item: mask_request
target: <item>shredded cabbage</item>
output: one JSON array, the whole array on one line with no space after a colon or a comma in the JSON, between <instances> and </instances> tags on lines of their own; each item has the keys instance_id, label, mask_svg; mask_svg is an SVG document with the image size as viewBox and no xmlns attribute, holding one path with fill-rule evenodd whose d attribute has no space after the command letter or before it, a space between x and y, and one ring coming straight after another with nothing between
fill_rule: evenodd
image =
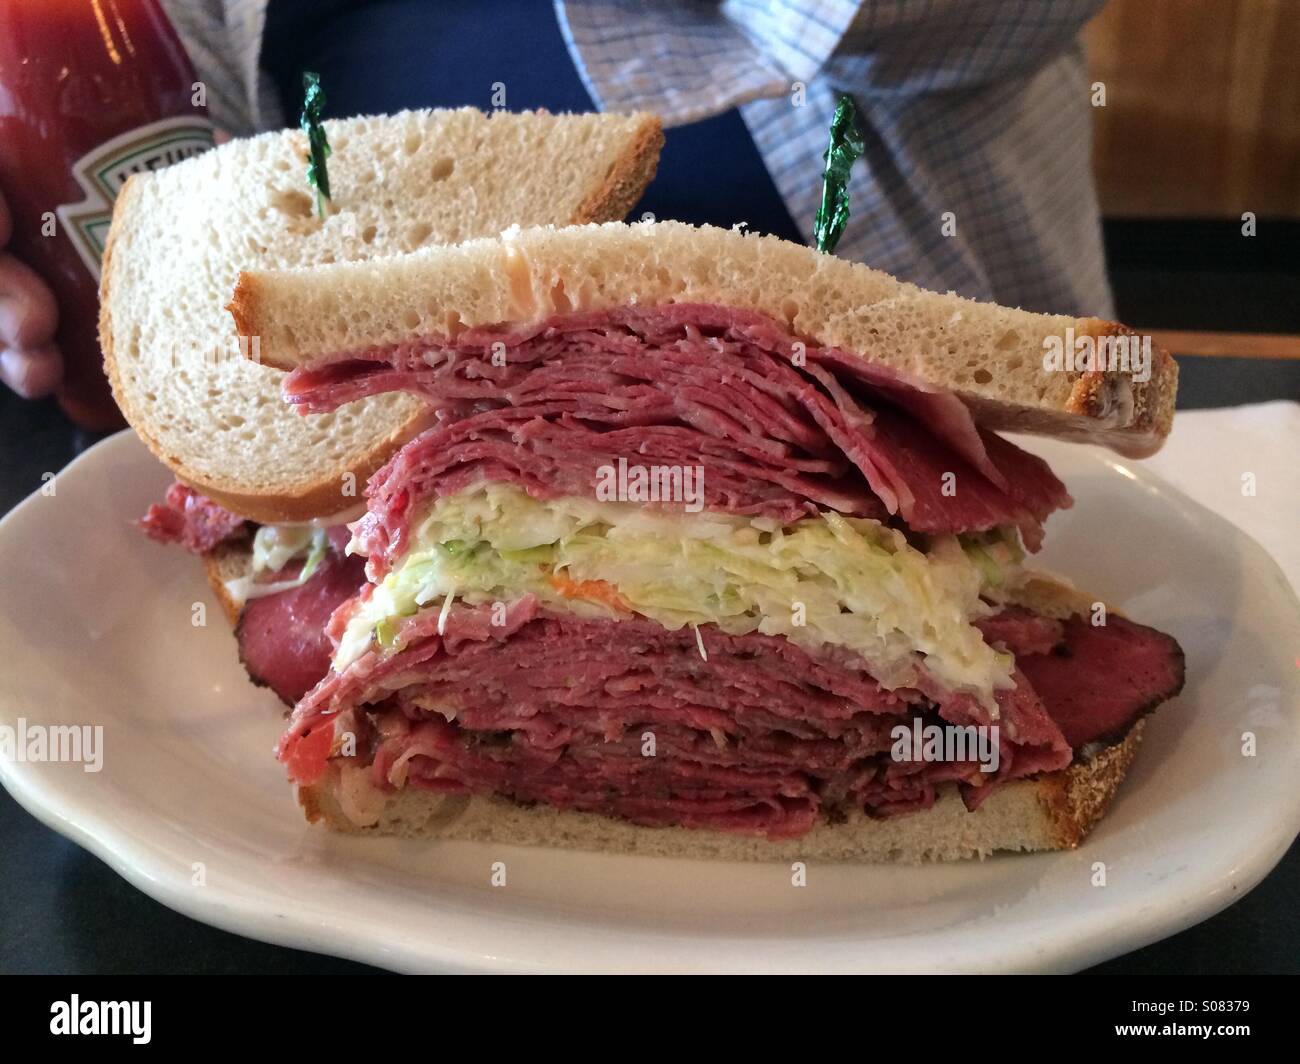
<instances>
[{"instance_id":1,"label":"shredded cabbage","mask_svg":"<svg viewBox=\"0 0 1300 1064\"><path fill-rule=\"evenodd\" d=\"M253 565L251 574L226 581L224 585L230 595L238 601L247 601L299 587L309 579L324 558L328 548L328 536L324 529L301 525L278 526L265 525L258 528L253 537ZM297 576L291 579L276 581L258 580L261 574L278 572L300 555L305 555L305 561Z\"/></svg>"},{"instance_id":2,"label":"shredded cabbage","mask_svg":"<svg viewBox=\"0 0 1300 1064\"><path fill-rule=\"evenodd\" d=\"M253 537L253 567L255 572L279 571L292 560L310 549L315 537L324 534L309 527L296 525L290 526L264 525L258 528Z\"/></svg>"},{"instance_id":3,"label":"shredded cabbage","mask_svg":"<svg viewBox=\"0 0 1300 1064\"><path fill-rule=\"evenodd\" d=\"M344 668L373 645L390 643L394 620L455 595L471 604L509 599L531 591L545 601L589 616L626 617L628 609L675 631L685 625L713 624L733 634L753 632L782 635L811 650L834 644L860 653L887 688L911 684L922 654L931 673L952 687L972 690L988 701L994 689L1011 685L1012 658L991 649L971 622L991 612L980 593L1014 561L1001 533L975 537L935 536L917 548L902 533L875 521L826 512L784 526L774 520L712 513L682 514L578 498L539 501L510 485L486 484L437 500L412 531L412 546L404 558L352 617L335 655L335 668Z\"/></svg>"},{"instance_id":4,"label":"shredded cabbage","mask_svg":"<svg viewBox=\"0 0 1300 1064\"><path fill-rule=\"evenodd\" d=\"M983 533L966 534L959 537L961 545L967 556L979 569L983 577L985 591L1000 589L1018 574L1025 554L1013 529L996 529Z\"/></svg>"}]
</instances>

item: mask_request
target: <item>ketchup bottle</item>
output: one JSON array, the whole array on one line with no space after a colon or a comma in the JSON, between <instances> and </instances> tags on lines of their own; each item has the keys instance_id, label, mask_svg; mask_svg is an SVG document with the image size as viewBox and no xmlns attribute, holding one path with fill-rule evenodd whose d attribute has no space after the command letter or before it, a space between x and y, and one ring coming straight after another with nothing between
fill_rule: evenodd
<instances>
[{"instance_id":1,"label":"ketchup bottle","mask_svg":"<svg viewBox=\"0 0 1300 1064\"><path fill-rule=\"evenodd\" d=\"M59 324L55 339L65 359L65 380L56 395L61 408L78 424L96 430L124 425L105 377L97 333L99 265L115 198L130 174L156 169L212 147L213 132L189 58L156 0L0 0L0 184L12 215L13 236L8 250L37 272L51 288L58 304Z\"/></svg>"}]
</instances>

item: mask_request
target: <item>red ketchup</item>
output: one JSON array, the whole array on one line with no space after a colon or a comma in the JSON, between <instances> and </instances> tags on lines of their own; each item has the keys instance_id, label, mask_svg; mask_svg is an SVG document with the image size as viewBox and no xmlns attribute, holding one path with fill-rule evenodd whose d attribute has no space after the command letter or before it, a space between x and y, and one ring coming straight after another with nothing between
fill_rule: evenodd
<instances>
[{"instance_id":1,"label":"red ketchup","mask_svg":"<svg viewBox=\"0 0 1300 1064\"><path fill-rule=\"evenodd\" d=\"M53 291L58 305L59 323L55 339L65 358L65 378L56 396L61 407L77 424L96 430L124 425L105 377L97 333L99 265L115 199L130 175L159 168L206 150L214 141L201 87L176 33L155 0L0 0L0 183L14 222L10 251L39 274Z\"/></svg>"}]
</instances>

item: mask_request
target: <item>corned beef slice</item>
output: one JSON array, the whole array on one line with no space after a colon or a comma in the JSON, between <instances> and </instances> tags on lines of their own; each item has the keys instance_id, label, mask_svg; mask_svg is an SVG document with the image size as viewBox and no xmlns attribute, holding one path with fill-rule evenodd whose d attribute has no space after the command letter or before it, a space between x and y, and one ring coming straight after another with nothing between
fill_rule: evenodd
<instances>
[{"instance_id":1,"label":"corned beef slice","mask_svg":"<svg viewBox=\"0 0 1300 1064\"><path fill-rule=\"evenodd\" d=\"M547 613L529 596L509 604L504 624L492 626L489 607L453 606L439 637L437 611L426 610L402 623L395 654L368 653L342 674L331 673L297 708L278 751L296 780L311 784L323 773L334 734L350 732L359 738L352 764L369 767L370 779L385 791L407 785L448 793L489 793L622 817L646 825L683 825L791 838L807 831L819 815L836 815L855 805L875 816L928 808L940 783L957 780L971 808L999 782L1064 767L1071 759L1071 746L1025 676L998 697L1001 763L994 777L980 776L977 762L901 762L890 759L891 729L919 717L926 723L994 724L975 698L934 688L885 691L872 679L866 662L840 649L812 655L783 638L758 634L732 636L702 625L708 660L701 658L693 630L668 631L645 620L606 621ZM1106 727L1173 692L1173 675L1151 668L1107 702ZM1072 627L1018 612L993 624L1005 646L1029 649L1022 662L1036 661L1048 632L1072 634ZM1130 624L1124 635L1150 659L1170 654L1167 636ZM1084 637L1073 657L1076 667L1095 672L1107 668ZM654 734L655 756L645 756L646 732ZM1072 725L1087 716L1071 703ZM1101 738L1078 727L1075 738Z\"/></svg>"},{"instance_id":2,"label":"corned beef slice","mask_svg":"<svg viewBox=\"0 0 1300 1064\"><path fill-rule=\"evenodd\" d=\"M979 628L989 645L1007 650L1019 657L1026 655L1047 653L1060 644L1064 635L1064 627L1061 621L1039 615L1024 607L1013 606L1002 609L998 614L976 621L975 626Z\"/></svg>"},{"instance_id":3,"label":"corned beef slice","mask_svg":"<svg viewBox=\"0 0 1300 1064\"><path fill-rule=\"evenodd\" d=\"M179 482L174 482L167 490L164 503L151 505L145 516L139 520L140 527L151 539L166 544L178 544L196 555L206 553L221 543L245 533L245 520Z\"/></svg>"},{"instance_id":4,"label":"corned beef slice","mask_svg":"<svg viewBox=\"0 0 1300 1064\"><path fill-rule=\"evenodd\" d=\"M787 522L825 508L877 519L894 513L916 532L961 532L1017 524L1031 550L1040 544L1042 523L1053 510L1071 503L1064 487L1041 460L975 426L965 406L950 394L930 391L853 355L805 344L777 323L756 313L709 306L675 305L562 316L523 331L468 330L451 342L413 342L288 375L285 397L306 412L326 411L365 395L406 388L430 400L442 421L406 447L369 482L370 510L359 532L377 576L403 551L408 521L421 504L483 478L515 482L537 497L592 496L599 467L621 457L636 465L703 465L705 506L740 514L765 514ZM955 490L944 495L947 473Z\"/></svg>"}]
</instances>

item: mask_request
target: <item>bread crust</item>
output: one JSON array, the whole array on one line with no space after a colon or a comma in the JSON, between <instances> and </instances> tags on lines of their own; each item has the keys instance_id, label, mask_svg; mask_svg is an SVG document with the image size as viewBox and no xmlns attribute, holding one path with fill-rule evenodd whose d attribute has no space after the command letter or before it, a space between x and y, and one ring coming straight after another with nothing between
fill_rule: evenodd
<instances>
[{"instance_id":1,"label":"bread crust","mask_svg":"<svg viewBox=\"0 0 1300 1064\"><path fill-rule=\"evenodd\" d=\"M1146 717L1141 717L1134 722L1122 738L1110 745L1099 748L1088 757L1058 772L1049 774L1036 781L1037 796L1052 827L1056 849L1072 849L1078 846L1108 810L1137 753L1146 725Z\"/></svg>"},{"instance_id":2,"label":"bread crust","mask_svg":"<svg viewBox=\"0 0 1300 1064\"><path fill-rule=\"evenodd\" d=\"M242 338L257 337L260 333L262 316L259 309L259 289L256 277L246 271L241 271L225 308L230 314L235 326L237 335ZM293 366L285 364L274 367L289 371Z\"/></svg>"},{"instance_id":3,"label":"bread crust","mask_svg":"<svg viewBox=\"0 0 1300 1064\"><path fill-rule=\"evenodd\" d=\"M664 139L661 122L648 115L624 154L617 160L604 182L584 199L568 224L613 221L623 218L639 199L655 174ZM213 483L193 483L181 478L228 509L265 524L307 520L343 509L339 492L342 476L305 485L300 495L271 497L230 490ZM364 484L393 454L429 424L429 414L421 408L350 468L357 484ZM249 335L255 314L252 304L253 295L241 276L227 306L235 322L239 335ZM141 438L160 459L176 467L144 433Z\"/></svg>"},{"instance_id":4,"label":"bread crust","mask_svg":"<svg viewBox=\"0 0 1300 1064\"><path fill-rule=\"evenodd\" d=\"M1110 371L1097 371L1080 374L1074 385L1066 409L1102 424L1115 415L1116 386L1131 383L1131 400L1134 406L1132 423L1104 440L1108 446L1132 457L1144 457L1155 452L1172 427L1178 379L1177 363L1167 350L1153 345L1151 375L1148 382L1126 382L1123 376ZM1097 319L1088 319L1089 334L1096 339L1119 336L1138 338L1138 334L1126 326ZM1095 442L1102 442L1103 431L1100 427L1090 435Z\"/></svg>"},{"instance_id":5,"label":"bread crust","mask_svg":"<svg viewBox=\"0 0 1300 1064\"><path fill-rule=\"evenodd\" d=\"M651 117L642 125L625 153L615 162L604 183L589 194L581 203L570 224L579 224L621 220L633 208L656 173L659 156L664 144L662 124L657 117Z\"/></svg>"},{"instance_id":6,"label":"bread crust","mask_svg":"<svg viewBox=\"0 0 1300 1064\"><path fill-rule=\"evenodd\" d=\"M252 559L251 545L244 540L219 544L200 556L207 580L232 628L237 624L244 603L232 595L226 585L226 581L251 573Z\"/></svg>"},{"instance_id":7,"label":"bread crust","mask_svg":"<svg viewBox=\"0 0 1300 1064\"><path fill-rule=\"evenodd\" d=\"M301 522L330 517L355 508L370 477L402 447L431 424L432 414L422 403L388 435L376 443L347 469L333 475L305 484L293 494L265 494L236 490L208 479L193 479L178 471L177 479L205 495L229 511L261 524L275 524ZM175 470L177 466L138 428L137 433L154 454Z\"/></svg>"},{"instance_id":8,"label":"bread crust","mask_svg":"<svg viewBox=\"0 0 1300 1064\"><path fill-rule=\"evenodd\" d=\"M111 280L113 273L111 266L121 235L121 226L110 225L101 261L101 286L97 329L101 352L104 360L104 369L117 405L125 412L128 405L119 374L109 309L113 295ZM114 206L114 213L121 211L123 215L135 212L135 200L140 186L138 174L131 174L120 190ZM147 446L157 455L156 446L142 436Z\"/></svg>"}]
</instances>

